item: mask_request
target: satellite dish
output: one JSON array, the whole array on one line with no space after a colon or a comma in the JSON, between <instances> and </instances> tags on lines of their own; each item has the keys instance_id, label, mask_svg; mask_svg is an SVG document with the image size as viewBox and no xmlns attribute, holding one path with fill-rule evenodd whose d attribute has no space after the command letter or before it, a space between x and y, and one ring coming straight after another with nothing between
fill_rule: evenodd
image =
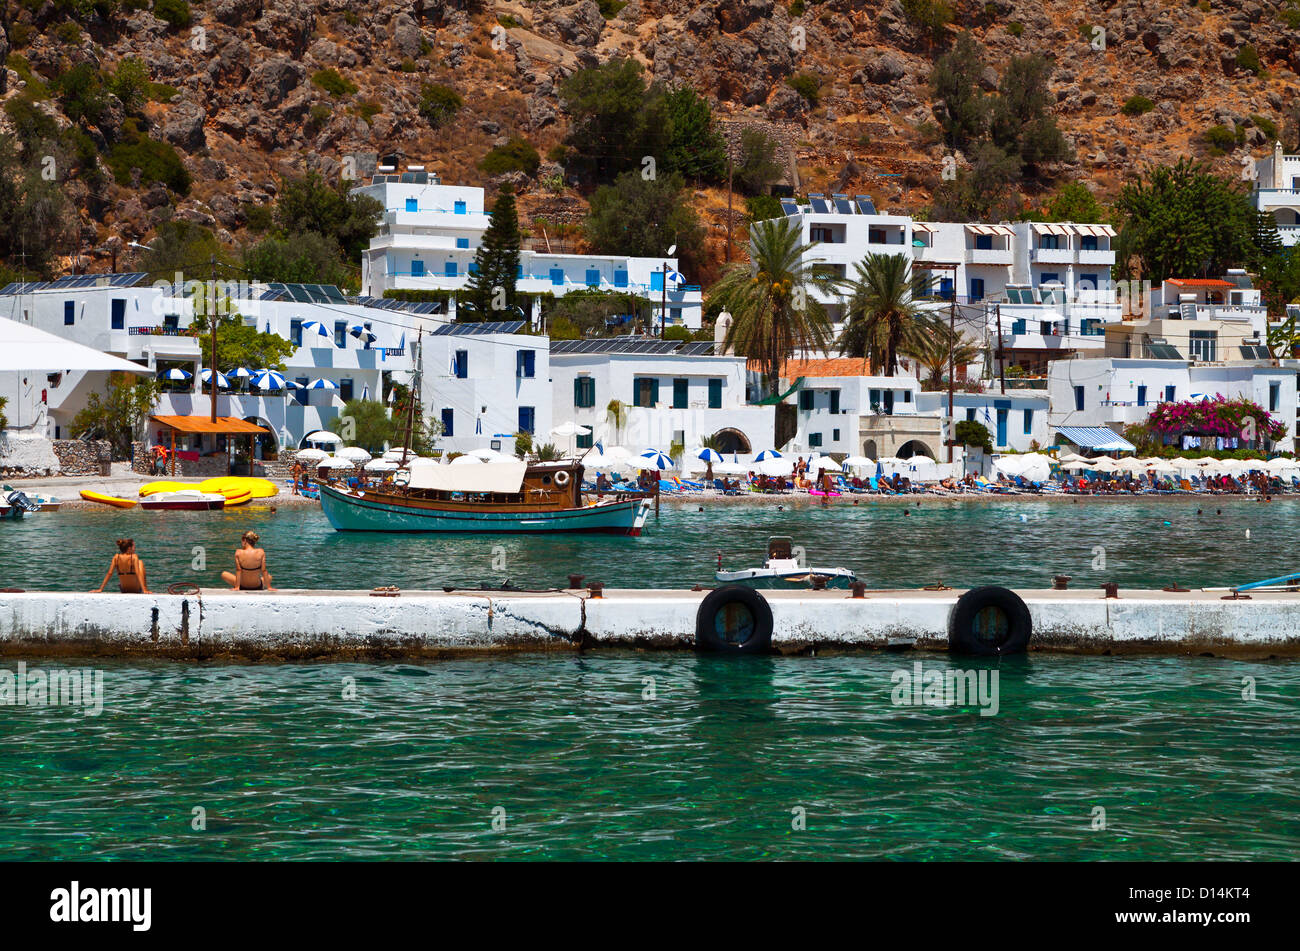
<instances>
[{"instance_id":1,"label":"satellite dish","mask_svg":"<svg viewBox=\"0 0 1300 951\"><path fill-rule=\"evenodd\" d=\"M667 255L670 256L674 255L676 250L676 245L674 244L667 249Z\"/></svg>"}]
</instances>

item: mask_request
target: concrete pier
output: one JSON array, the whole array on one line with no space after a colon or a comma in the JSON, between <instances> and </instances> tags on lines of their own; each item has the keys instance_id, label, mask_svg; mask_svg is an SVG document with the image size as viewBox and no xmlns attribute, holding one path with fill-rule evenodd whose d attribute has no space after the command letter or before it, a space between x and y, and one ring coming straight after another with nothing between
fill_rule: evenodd
<instances>
[{"instance_id":1,"label":"concrete pier","mask_svg":"<svg viewBox=\"0 0 1300 951\"><path fill-rule=\"evenodd\" d=\"M398 597L377 597L366 591L200 592L185 594L0 593L0 654L17 657L74 656L282 659L344 659L368 657L432 657L490 650L571 650L606 647L693 649L697 610L707 591L608 590L598 599L581 590L541 592L465 591L402 591ZM1223 601L1221 592L1121 591L1118 599L1106 599L1100 590L1018 590L1033 619L1031 649L1100 653L1164 653L1267 657L1300 654L1300 593L1258 593L1251 600ZM946 650L949 613L962 591L871 591L860 600L843 591L762 592L773 614L772 648L784 653L910 647L926 650Z\"/></svg>"}]
</instances>

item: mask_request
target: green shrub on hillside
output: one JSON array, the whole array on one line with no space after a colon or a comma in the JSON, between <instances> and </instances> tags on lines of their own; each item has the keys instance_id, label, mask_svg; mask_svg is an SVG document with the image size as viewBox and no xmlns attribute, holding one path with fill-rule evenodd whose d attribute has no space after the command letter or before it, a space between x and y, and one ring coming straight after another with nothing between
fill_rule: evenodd
<instances>
[{"instance_id":1,"label":"green shrub on hillside","mask_svg":"<svg viewBox=\"0 0 1300 951\"><path fill-rule=\"evenodd\" d=\"M532 145L520 137L514 137L506 145L493 148L480 163L479 168L486 173L494 176L520 170L530 176L535 175L540 165L540 155Z\"/></svg>"},{"instance_id":2,"label":"green shrub on hillside","mask_svg":"<svg viewBox=\"0 0 1300 951\"><path fill-rule=\"evenodd\" d=\"M816 105L819 99L820 81L814 74L804 72L786 78L786 84L812 105Z\"/></svg>"},{"instance_id":3,"label":"green shrub on hillside","mask_svg":"<svg viewBox=\"0 0 1300 951\"><path fill-rule=\"evenodd\" d=\"M154 0L153 16L166 22L174 28L179 29L189 26L192 18L190 8L187 0Z\"/></svg>"},{"instance_id":4,"label":"green shrub on hillside","mask_svg":"<svg viewBox=\"0 0 1300 951\"><path fill-rule=\"evenodd\" d=\"M191 177L177 152L170 144L151 139L139 132L134 121L128 120L123 127L124 138L111 148L105 160L119 185L130 185L132 178L132 169L139 169L141 184L161 183L179 195L187 194L191 184Z\"/></svg>"},{"instance_id":5,"label":"green shrub on hillside","mask_svg":"<svg viewBox=\"0 0 1300 951\"><path fill-rule=\"evenodd\" d=\"M1238 51L1236 57L1236 65L1243 71L1258 75L1264 70L1255 47L1249 44L1241 47Z\"/></svg>"},{"instance_id":6,"label":"green shrub on hillside","mask_svg":"<svg viewBox=\"0 0 1300 951\"><path fill-rule=\"evenodd\" d=\"M355 94L358 90L358 86L346 79L335 68L328 68L315 72L311 78L312 83L326 92L335 97Z\"/></svg>"},{"instance_id":7,"label":"green shrub on hillside","mask_svg":"<svg viewBox=\"0 0 1300 951\"><path fill-rule=\"evenodd\" d=\"M439 84L424 84L421 88L418 112L432 128L437 129L447 124L463 106L463 99L453 88Z\"/></svg>"},{"instance_id":8,"label":"green shrub on hillside","mask_svg":"<svg viewBox=\"0 0 1300 951\"><path fill-rule=\"evenodd\" d=\"M1145 114L1155 108L1155 103L1150 99L1140 95L1135 95L1126 100L1121 110L1125 115L1134 116Z\"/></svg>"}]
</instances>

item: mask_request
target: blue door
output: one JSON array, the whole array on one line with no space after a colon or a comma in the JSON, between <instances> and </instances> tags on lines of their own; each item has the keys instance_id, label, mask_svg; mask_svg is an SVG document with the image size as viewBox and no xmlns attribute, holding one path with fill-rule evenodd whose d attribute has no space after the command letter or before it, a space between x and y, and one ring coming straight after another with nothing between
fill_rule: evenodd
<instances>
[{"instance_id":1,"label":"blue door","mask_svg":"<svg viewBox=\"0 0 1300 951\"><path fill-rule=\"evenodd\" d=\"M462 200L454 201L454 213L460 215L466 214L467 212L466 202Z\"/></svg>"},{"instance_id":2,"label":"blue door","mask_svg":"<svg viewBox=\"0 0 1300 951\"><path fill-rule=\"evenodd\" d=\"M651 271L651 278L650 289L653 291L662 291L664 288L664 271Z\"/></svg>"},{"instance_id":3,"label":"blue door","mask_svg":"<svg viewBox=\"0 0 1300 951\"><path fill-rule=\"evenodd\" d=\"M1141 407L1146 405L1147 389L1146 385L1139 385L1137 388L1137 405Z\"/></svg>"},{"instance_id":4,"label":"blue door","mask_svg":"<svg viewBox=\"0 0 1300 951\"><path fill-rule=\"evenodd\" d=\"M441 411L441 418L444 436L450 437L454 436L454 410L451 408L443 408Z\"/></svg>"},{"instance_id":5,"label":"blue door","mask_svg":"<svg viewBox=\"0 0 1300 951\"><path fill-rule=\"evenodd\" d=\"M997 409L996 438L996 446L1004 446L1007 444L1007 429L1008 409Z\"/></svg>"},{"instance_id":6,"label":"blue door","mask_svg":"<svg viewBox=\"0 0 1300 951\"><path fill-rule=\"evenodd\" d=\"M412 263L411 273L413 277L420 277L424 276L424 262L421 260L414 260Z\"/></svg>"},{"instance_id":7,"label":"blue door","mask_svg":"<svg viewBox=\"0 0 1300 951\"><path fill-rule=\"evenodd\" d=\"M939 293L940 297L944 299L952 299L954 292L954 281L950 278L941 278L940 282Z\"/></svg>"},{"instance_id":8,"label":"blue door","mask_svg":"<svg viewBox=\"0 0 1300 951\"><path fill-rule=\"evenodd\" d=\"M614 275L614 286L618 288L626 288L629 284L628 272L625 270L615 270Z\"/></svg>"},{"instance_id":9,"label":"blue door","mask_svg":"<svg viewBox=\"0 0 1300 951\"><path fill-rule=\"evenodd\" d=\"M983 301L985 292L985 283L983 278L971 278L969 295L971 301Z\"/></svg>"},{"instance_id":10,"label":"blue door","mask_svg":"<svg viewBox=\"0 0 1300 951\"><path fill-rule=\"evenodd\" d=\"M518 411L518 430L522 433L533 433L535 424L535 411L534 407L519 406Z\"/></svg>"}]
</instances>

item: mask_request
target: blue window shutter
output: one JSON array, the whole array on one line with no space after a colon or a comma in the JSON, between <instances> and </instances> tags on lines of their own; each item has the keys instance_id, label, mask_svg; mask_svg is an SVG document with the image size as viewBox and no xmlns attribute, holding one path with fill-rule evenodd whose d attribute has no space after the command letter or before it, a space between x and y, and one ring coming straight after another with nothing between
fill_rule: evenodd
<instances>
[{"instance_id":1,"label":"blue window shutter","mask_svg":"<svg viewBox=\"0 0 1300 951\"><path fill-rule=\"evenodd\" d=\"M654 291L662 291L664 287L664 272L661 270L651 272L650 290Z\"/></svg>"},{"instance_id":2,"label":"blue window shutter","mask_svg":"<svg viewBox=\"0 0 1300 951\"><path fill-rule=\"evenodd\" d=\"M418 198L405 198L405 212L418 212Z\"/></svg>"},{"instance_id":3,"label":"blue window shutter","mask_svg":"<svg viewBox=\"0 0 1300 951\"><path fill-rule=\"evenodd\" d=\"M523 265L521 264L517 266L516 279L524 279L524 274Z\"/></svg>"},{"instance_id":4,"label":"blue window shutter","mask_svg":"<svg viewBox=\"0 0 1300 951\"><path fill-rule=\"evenodd\" d=\"M113 299L111 302L111 329L120 330L125 328L125 319L126 299Z\"/></svg>"},{"instance_id":5,"label":"blue window shutter","mask_svg":"<svg viewBox=\"0 0 1300 951\"><path fill-rule=\"evenodd\" d=\"M550 268L550 279L553 286L562 286L564 283L564 272L562 268Z\"/></svg>"},{"instance_id":6,"label":"blue window shutter","mask_svg":"<svg viewBox=\"0 0 1300 951\"><path fill-rule=\"evenodd\" d=\"M476 275L479 271L477 261L471 261L467 266L468 273L471 275Z\"/></svg>"},{"instance_id":7,"label":"blue window shutter","mask_svg":"<svg viewBox=\"0 0 1300 951\"><path fill-rule=\"evenodd\" d=\"M447 261L445 265L445 276L450 277L458 277L458 269L457 262L453 261Z\"/></svg>"},{"instance_id":8,"label":"blue window shutter","mask_svg":"<svg viewBox=\"0 0 1300 951\"><path fill-rule=\"evenodd\" d=\"M659 378L652 378L651 383L651 405L653 406L659 403Z\"/></svg>"},{"instance_id":9,"label":"blue window shutter","mask_svg":"<svg viewBox=\"0 0 1300 951\"><path fill-rule=\"evenodd\" d=\"M583 395L584 397L584 387L583 382L584 378L580 377L575 377L574 382L574 406L581 409L584 405Z\"/></svg>"},{"instance_id":10,"label":"blue window shutter","mask_svg":"<svg viewBox=\"0 0 1300 951\"><path fill-rule=\"evenodd\" d=\"M413 277L422 277L424 274L424 262L421 260L413 260L411 268L411 273Z\"/></svg>"},{"instance_id":11,"label":"blue window shutter","mask_svg":"<svg viewBox=\"0 0 1300 951\"><path fill-rule=\"evenodd\" d=\"M462 215L467 213L466 202L462 200L454 201L454 213L457 214Z\"/></svg>"},{"instance_id":12,"label":"blue window shutter","mask_svg":"<svg viewBox=\"0 0 1300 951\"><path fill-rule=\"evenodd\" d=\"M597 269L586 269L585 282L589 287L595 287L600 285L600 271Z\"/></svg>"},{"instance_id":13,"label":"blue window shutter","mask_svg":"<svg viewBox=\"0 0 1300 951\"><path fill-rule=\"evenodd\" d=\"M625 270L615 270L614 275L614 287L624 288L629 286L628 272Z\"/></svg>"},{"instance_id":14,"label":"blue window shutter","mask_svg":"<svg viewBox=\"0 0 1300 951\"><path fill-rule=\"evenodd\" d=\"M708 404L709 408L721 408L722 404L722 399L723 379L710 379L708 385Z\"/></svg>"},{"instance_id":15,"label":"blue window shutter","mask_svg":"<svg viewBox=\"0 0 1300 951\"><path fill-rule=\"evenodd\" d=\"M454 436L454 410L451 408L443 408L441 411L441 418L444 432L442 434L449 437Z\"/></svg>"},{"instance_id":16,"label":"blue window shutter","mask_svg":"<svg viewBox=\"0 0 1300 951\"><path fill-rule=\"evenodd\" d=\"M456 247L459 249L469 249L469 238L456 238Z\"/></svg>"}]
</instances>

